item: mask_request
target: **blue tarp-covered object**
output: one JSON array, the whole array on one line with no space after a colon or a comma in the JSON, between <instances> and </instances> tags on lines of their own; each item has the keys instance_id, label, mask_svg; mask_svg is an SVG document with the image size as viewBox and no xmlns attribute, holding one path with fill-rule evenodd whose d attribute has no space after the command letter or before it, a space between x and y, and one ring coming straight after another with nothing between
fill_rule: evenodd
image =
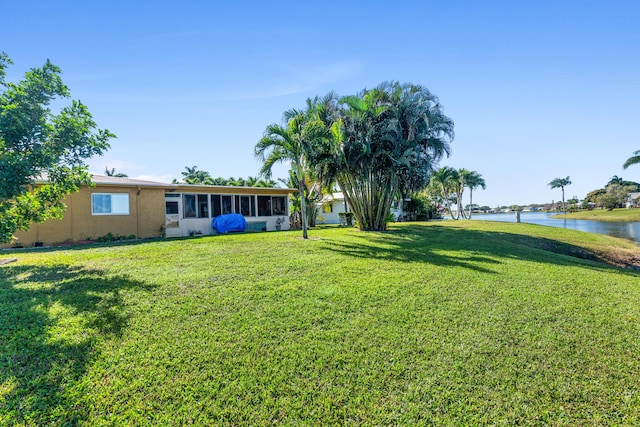
<instances>
[{"instance_id":1,"label":"blue tarp-covered object","mask_svg":"<svg viewBox=\"0 0 640 427\"><path fill-rule=\"evenodd\" d=\"M226 214L215 217L212 221L212 226L217 232L222 234L230 232L244 232L247 224L245 218L240 214Z\"/></svg>"}]
</instances>

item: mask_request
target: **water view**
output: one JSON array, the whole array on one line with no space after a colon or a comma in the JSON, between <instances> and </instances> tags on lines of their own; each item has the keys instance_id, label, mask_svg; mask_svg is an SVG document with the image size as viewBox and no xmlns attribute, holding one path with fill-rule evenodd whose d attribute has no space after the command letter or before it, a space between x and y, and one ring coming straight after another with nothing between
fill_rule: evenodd
<instances>
[{"instance_id":1,"label":"water view","mask_svg":"<svg viewBox=\"0 0 640 427\"><path fill-rule=\"evenodd\" d=\"M640 222L609 222L589 220L563 219L553 218L554 213L540 212L520 212L521 222L557 227L602 234L628 239L634 241L640 245ZM515 222L516 218L515 213L488 214L474 214L471 219L509 222Z\"/></svg>"}]
</instances>

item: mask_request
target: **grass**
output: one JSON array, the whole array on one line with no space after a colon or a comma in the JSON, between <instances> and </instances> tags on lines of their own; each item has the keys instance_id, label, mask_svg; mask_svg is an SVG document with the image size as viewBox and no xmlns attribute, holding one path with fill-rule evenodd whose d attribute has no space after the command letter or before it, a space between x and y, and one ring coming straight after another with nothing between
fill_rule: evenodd
<instances>
[{"instance_id":1,"label":"grass","mask_svg":"<svg viewBox=\"0 0 640 427\"><path fill-rule=\"evenodd\" d=\"M629 209L619 208L611 211L598 209L596 210L589 210L557 215L558 218L585 219L602 221L621 222L636 222L640 221L640 208L627 208Z\"/></svg>"},{"instance_id":2,"label":"grass","mask_svg":"<svg viewBox=\"0 0 640 427\"><path fill-rule=\"evenodd\" d=\"M365 233L352 229L326 228L311 231L312 240L302 241L299 232L258 233L14 254L19 261L0 267L0 425L403 425L638 425L640 421L640 273L599 263L598 258L624 264L637 258L640 248L622 240L568 230L531 225L477 221L395 225L386 233Z\"/></svg>"}]
</instances>

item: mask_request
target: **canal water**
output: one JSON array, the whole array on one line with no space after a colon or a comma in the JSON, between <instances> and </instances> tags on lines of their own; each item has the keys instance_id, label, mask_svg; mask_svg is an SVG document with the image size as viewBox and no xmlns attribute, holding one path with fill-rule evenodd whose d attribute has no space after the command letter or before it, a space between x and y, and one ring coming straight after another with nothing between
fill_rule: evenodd
<instances>
[{"instance_id":1,"label":"canal water","mask_svg":"<svg viewBox=\"0 0 640 427\"><path fill-rule=\"evenodd\" d=\"M640 245L640 222L609 222L589 220L564 219L552 218L555 213L539 212L521 212L520 215L521 222L543 225L608 235L631 240ZM516 216L515 211L511 213L485 214L474 214L471 219L480 220L487 220L507 222L516 222Z\"/></svg>"}]
</instances>

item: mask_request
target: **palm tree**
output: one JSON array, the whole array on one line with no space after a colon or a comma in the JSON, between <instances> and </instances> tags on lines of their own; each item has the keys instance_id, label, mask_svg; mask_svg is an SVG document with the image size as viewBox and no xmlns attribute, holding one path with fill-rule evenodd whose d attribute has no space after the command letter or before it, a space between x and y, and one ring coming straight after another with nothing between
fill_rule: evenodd
<instances>
[{"instance_id":1,"label":"palm tree","mask_svg":"<svg viewBox=\"0 0 640 427\"><path fill-rule=\"evenodd\" d=\"M633 154L629 159L627 159L623 165L623 168L626 169L630 166L636 164L640 164L640 150L636 150Z\"/></svg>"},{"instance_id":2,"label":"palm tree","mask_svg":"<svg viewBox=\"0 0 640 427\"><path fill-rule=\"evenodd\" d=\"M291 162L292 169L298 182L298 188L302 201L306 197L304 185L305 179L305 172L309 171L308 162L308 155L312 146L321 140L330 137L328 130L321 121L313 118L304 112L297 110L290 110L285 113L284 117L287 123L285 127L275 124L267 126L263 136L256 146L254 152L256 157L264 163L259 173L267 179L271 178L272 168L276 163ZM301 203L301 215L304 240L308 238L308 227L306 211L306 203Z\"/></svg>"},{"instance_id":3,"label":"palm tree","mask_svg":"<svg viewBox=\"0 0 640 427\"><path fill-rule=\"evenodd\" d=\"M115 168L109 169L107 165L105 168L105 174L106 176L119 177L124 177L124 178L128 177L128 175L123 173L117 173L115 172Z\"/></svg>"},{"instance_id":4,"label":"palm tree","mask_svg":"<svg viewBox=\"0 0 640 427\"><path fill-rule=\"evenodd\" d=\"M565 194L564 190L565 186L571 185L571 181L569 176L565 177L567 178L557 178L551 181L548 185L550 185L551 189L560 188L562 189L562 206L564 212L565 210Z\"/></svg>"},{"instance_id":5,"label":"palm tree","mask_svg":"<svg viewBox=\"0 0 640 427\"><path fill-rule=\"evenodd\" d=\"M213 180L208 172L199 170L197 166L191 167L185 167L185 171L181 172L184 182L188 184L198 184L211 185L213 184Z\"/></svg>"},{"instance_id":6,"label":"palm tree","mask_svg":"<svg viewBox=\"0 0 640 427\"><path fill-rule=\"evenodd\" d=\"M609 181L607 184L607 186L613 184L620 184L624 181L623 178L620 177L616 175L614 175Z\"/></svg>"},{"instance_id":7,"label":"palm tree","mask_svg":"<svg viewBox=\"0 0 640 427\"><path fill-rule=\"evenodd\" d=\"M449 143L453 136L453 122L444 115L436 97L423 87L392 82L380 84L376 89L362 91L358 95L343 98L340 102L335 122L331 124L334 135L332 173L338 183L362 230L386 230L387 217L393 200L424 188L435 165L445 154L449 154Z\"/></svg>"},{"instance_id":8,"label":"palm tree","mask_svg":"<svg viewBox=\"0 0 640 427\"><path fill-rule=\"evenodd\" d=\"M438 202L443 204L453 219L458 219L459 217L453 213L450 204L451 198L456 186L460 180L458 171L452 167L444 166L431 175L430 182L428 187L430 194L436 198Z\"/></svg>"},{"instance_id":9,"label":"palm tree","mask_svg":"<svg viewBox=\"0 0 640 427\"><path fill-rule=\"evenodd\" d=\"M472 211L472 206L473 202L472 199L473 189L479 188L486 189L486 185L485 181L479 173L474 171L470 171L466 177L465 181L465 185L469 188L470 194L469 210L469 214L468 218L471 219Z\"/></svg>"},{"instance_id":10,"label":"palm tree","mask_svg":"<svg viewBox=\"0 0 640 427\"><path fill-rule=\"evenodd\" d=\"M458 170L458 180L459 181L455 182L454 188L456 197L457 207L457 217L466 219L466 215L463 208L463 200L462 196L465 189L467 185L467 181L471 173L471 171L462 168Z\"/></svg>"}]
</instances>

